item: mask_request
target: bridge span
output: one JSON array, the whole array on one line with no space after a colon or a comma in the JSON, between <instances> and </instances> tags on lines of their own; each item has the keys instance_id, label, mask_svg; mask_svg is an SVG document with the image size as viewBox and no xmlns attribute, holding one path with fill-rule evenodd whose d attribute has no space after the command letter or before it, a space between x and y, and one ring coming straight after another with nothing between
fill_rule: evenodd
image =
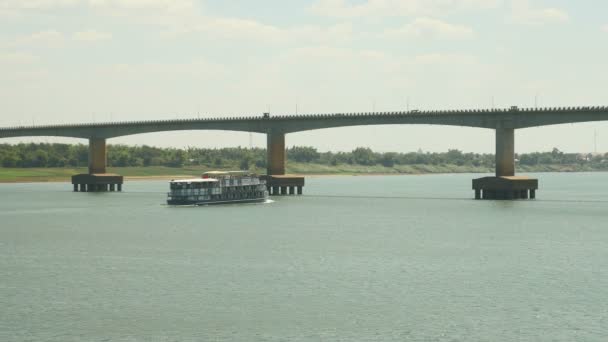
<instances>
[{"instance_id":1,"label":"bridge span","mask_svg":"<svg viewBox=\"0 0 608 342\"><path fill-rule=\"evenodd\" d=\"M415 124L459 126L492 129L496 131L496 176L475 180L473 186L477 198L493 199L534 198L538 184L537 180L515 177L515 166L514 133L516 129L568 123L576 123L608 120L608 107L575 107L522 109L517 107L506 109L419 111L348 113L275 116L264 115L243 117L117 122L58 125L24 126L0 128L0 138L38 136L83 138L89 140L89 176L106 174L107 149L106 139L144 133L186 130L219 130L253 132L267 134L267 176L280 176L285 174L286 153L285 148L285 135L289 133L328 128L373 125ZM87 191L106 190L111 189L112 183L86 188ZM85 182L92 179L82 174L77 182ZM119 182L116 177L112 182Z\"/></svg>"}]
</instances>

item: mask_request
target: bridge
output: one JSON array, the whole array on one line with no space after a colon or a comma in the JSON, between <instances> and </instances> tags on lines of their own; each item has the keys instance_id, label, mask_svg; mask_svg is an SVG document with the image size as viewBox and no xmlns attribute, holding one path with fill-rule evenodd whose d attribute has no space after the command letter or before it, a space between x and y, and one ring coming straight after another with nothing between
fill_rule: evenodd
<instances>
[{"instance_id":1,"label":"bridge","mask_svg":"<svg viewBox=\"0 0 608 342\"><path fill-rule=\"evenodd\" d=\"M286 194L286 187L290 186L289 180L284 178L286 157L285 144L285 135L291 133L312 130L339 127L374 125L391 125L414 124L459 126L492 129L496 131L496 177L488 177L472 181L476 199L513 199L534 198L538 185L538 180L515 176L514 133L516 129L558 124L600 121L608 120L608 107L524 108L512 107L507 109L424 111L415 110L409 111L389 112L346 113L279 116L264 115L244 117L118 122L63 125L24 126L0 128L0 138L38 136L83 138L89 140L89 174L74 176L73 181L76 191L79 184L87 191L102 191L113 190L114 185L122 185L122 176L106 174L106 162L107 158L106 139L144 133L187 130L220 130L263 133L267 135L267 171L269 179L278 185L274 187L274 194Z\"/></svg>"}]
</instances>

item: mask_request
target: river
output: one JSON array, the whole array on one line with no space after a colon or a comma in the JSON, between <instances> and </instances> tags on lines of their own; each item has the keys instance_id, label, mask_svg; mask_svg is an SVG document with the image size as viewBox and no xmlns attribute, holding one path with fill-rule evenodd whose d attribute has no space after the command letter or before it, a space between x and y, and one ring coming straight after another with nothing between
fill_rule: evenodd
<instances>
[{"instance_id":1,"label":"river","mask_svg":"<svg viewBox=\"0 0 608 342\"><path fill-rule=\"evenodd\" d=\"M127 181L123 193L71 193L69 183L0 184L0 341L569 341L605 341L608 335L608 173L536 174L540 181L537 201L496 202L472 200L471 179L480 175L308 177L304 197L275 197L273 203L200 207L169 207L164 204L168 184L164 181Z\"/></svg>"}]
</instances>

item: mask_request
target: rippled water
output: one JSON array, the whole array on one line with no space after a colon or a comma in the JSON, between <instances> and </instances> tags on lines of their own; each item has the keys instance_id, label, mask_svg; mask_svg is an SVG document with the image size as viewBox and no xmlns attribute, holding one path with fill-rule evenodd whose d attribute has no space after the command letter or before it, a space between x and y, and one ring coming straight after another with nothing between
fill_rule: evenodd
<instances>
[{"instance_id":1,"label":"rippled water","mask_svg":"<svg viewBox=\"0 0 608 342\"><path fill-rule=\"evenodd\" d=\"M71 193L69 184L0 184L0 341L490 341L605 341L608 333L608 173L589 174L541 174L537 201L508 202L472 201L471 175L308 178L304 196L275 198L275 203L176 208L163 205L167 183L159 181L127 182L124 193Z\"/></svg>"}]
</instances>

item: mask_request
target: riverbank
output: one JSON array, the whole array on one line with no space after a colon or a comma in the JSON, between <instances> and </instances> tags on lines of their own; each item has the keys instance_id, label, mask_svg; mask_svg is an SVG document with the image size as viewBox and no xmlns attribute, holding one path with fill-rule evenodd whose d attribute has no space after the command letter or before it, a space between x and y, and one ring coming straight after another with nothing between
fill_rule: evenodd
<instances>
[{"instance_id":1,"label":"riverbank","mask_svg":"<svg viewBox=\"0 0 608 342\"><path fill-rule=\"evenodd\" d=\"M410 175L433 174L468 173L494 173L493 168L446 164L442 165L396 165L392 167L386 167L379 165L370 166L343 164L333 166L318 164L296 163L289 163L287 167L287 173L308 176L330 175L343 176L372 175ZM108 172L123 175L128 180L167 179L198 177L202 173L209 170L227 170L221 167L203 166L196 166L176 168L152 166L150 167L130 167L108 168ZM72 175L88 172L86 168L0 168L0 183L35 182L60 182L69 181ZM584 172L607 171L602 169L595 169L586 165L542 165L519 167L517 173L547 172ZM250 171L261 174L265 173L265 169L254 169Z\"/></svg>"}]
</instances>

